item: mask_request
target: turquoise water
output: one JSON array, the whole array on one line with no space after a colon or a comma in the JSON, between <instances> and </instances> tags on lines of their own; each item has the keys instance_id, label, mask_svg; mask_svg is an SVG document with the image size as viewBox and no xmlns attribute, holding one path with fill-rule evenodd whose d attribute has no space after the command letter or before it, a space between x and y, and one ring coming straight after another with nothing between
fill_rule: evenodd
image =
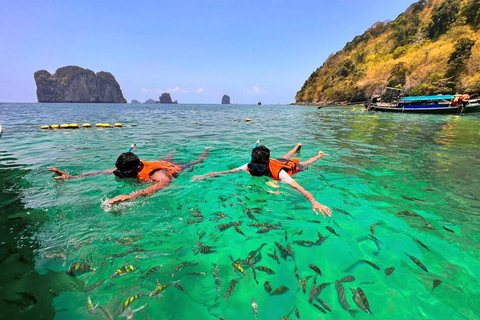
<instances>
[{"instance_id":1,"label":"turquoise water","mask_svg":"<svg viewBox=\"0 0 480 320\"><path fill-rule=\"evenodd\" d=\"M258 305L258 319L297 318L292 311L296 306L302 319L351 319L350 314L341 307L334 282L352 274L356 280L343 283L349 308L360 310L355 319L480 319L479 293L480 165L480 115L450 116L367 113L358 108L322 108L298 106L206 105L0 104L0 123L5 128L0 143L1 210L2 214L0 318L29 319L107 319L102 307L113 314L131 295L144 294L132 303L133 310L147 304L134 319L254 319L251 301L254 296ZM137 143L136 153L142 160L155 160L170 152L178 152L174 161L187 162L199 156L205 147L213 147L207 160L190 171L181 174L170 187L150 197L110 206L109 199L146 187L133 181L120 181L111 176L97 176L67 181L55 181L48 167L57 167L73 174L112 168L119 153L126 151L131 143ZM259 137L272 151L272 157L280 157L300 142L304 144L298 156L303 160L315 155L321 150L330 155L296 176L297 181L334 212L331 218L316 217L306 199L287 186L271 184L265 178L254 178L244 173L228 175L202 181L191 181L193 176L237 167L247 162L251 146ZM296 268L301 279L315 275L310 263L322 269L315 284L331 283L317 296L329 305L332 311L325 315L308 302L313 277L307 280L307 294L297 287ZM123 123L123 128L63 130L40 130L41 124L86 123ZM255 265L271 268L275 275L256 270L257 285L250 267L244 265L246 275L234 270L231 259L244 259L263 244ZM355 306L350 289L359 287L365 292L373 317ZM85 262L97 270L73 277L65 273L74 262ZM258 233L246 213L252 213L259 223L282 225L266 233ZM156 288L157 280L162 284L173 282L180 284L184 292L173 286L153 298L147 296ZM269 295L263 287L267 280L274 289L284 286L290 289L282 295ZM297 240L317 241L318 233L327 238L321 246L301 247ZM286 247L290 243L293 257L282 259L274 242ZM122 277L109 277L124 265L133 265L136 270ZM217 225L238 221L244 236L231 227L221 232ZM214 249L208 254L198 253L199 242ZM90 315L86 307L88 295L96 307ZM219 292L213 274L216 264L221 285ZM416 257L429 271L423 270L406 255ZM230 297L225 298L231 280L237 280ZM85 292L86 287L103 280L97 288ZM162 265L157 271L145 277L148 269ZM175 268L182 262L191 263L175 273ZM369 260L381 269L376 269L360 260ZM391 275L385 276L384 269L395 267ZM279 264L269 256L276 250ZM219 212L229 216L217 222ZM441 280L440 285L433 289L433 280ZM326 226L332 227L338 236L327 230Z\"/></svg>"}]
</instances>

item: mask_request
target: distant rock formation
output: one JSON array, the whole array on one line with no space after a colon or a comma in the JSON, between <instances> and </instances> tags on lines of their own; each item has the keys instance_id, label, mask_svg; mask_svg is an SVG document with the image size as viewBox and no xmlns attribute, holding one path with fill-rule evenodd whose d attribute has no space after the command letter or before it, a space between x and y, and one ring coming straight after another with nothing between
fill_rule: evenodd
<instances>
[{"instance_id":1,"label":"distant rock formation","mask_svg":"<svg viewBox=\"0 0 480 320\"><path fill-rule=\"evenodd\" d=\"M95 74L92 70L86 69L76 66L68 66L57 69L54 75L45 70L40 70L33 73L37 88L37 96L38 102L68 102L91 103L127 103L119 85L111 73L102 71Z\"/></svg>"},{"instance_id":2,"label":"distant rock formation","mask_svg":"<svg viewBox=\"0 0 480 320\"><path fill-rule=\"evenodd\" d=\"M230 97L228 95L224 95L222 98L221 104L230 104Z\"/></svg>"},{"instance_id":3,"label":"distant rock formation","mask_svg":"<svg viewBox=\"0 0 480 320\"><path fill-rule=\"evenodd\" d=\"M131 99L131 104L140 104L141 102L135 99L133 99L132 101Z\"/></svg>"},{"instance_id":4,"label":"distant rock formation","mask_svg":"<svg viewBox=\"0 0 480 320\"><path fill-rule=\"evenodd\" d=\"M164 104L178 104L178 101L176 100L172 102L172 100L169 93L162 93L162 94L159 98L159 102L157 103Z\"/></svg>"},{"instance_id":5,"label":"distant rock formation","mask_svg":"<svg viewBox=\"0 0 480 320\"><path fill-rule=\"evenodd\" d=\"M145 101L144 104L154 104L159 103L159 101L151 99L149 99Z\"/></svg>"}]
</instances>

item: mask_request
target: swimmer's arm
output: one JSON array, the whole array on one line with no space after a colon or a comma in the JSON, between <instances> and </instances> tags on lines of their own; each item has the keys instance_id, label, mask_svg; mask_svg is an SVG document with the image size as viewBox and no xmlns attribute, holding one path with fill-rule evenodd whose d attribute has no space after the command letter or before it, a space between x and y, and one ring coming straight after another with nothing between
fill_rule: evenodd
<instances>
[{"instance_id":1,"label":"swimmer's arm","mask_svg":"<svg viewBox=\"0 0 480 320\"><path fill-rule=\"evenodd\" d=\"M330 217L332 213L330 208L324 205L317 202L313 195L305 189L294 180L293 180L287 184L289 185L289 186L297 190L310 202L312 206L312 210L318 215L318 212L320 212L324 218L326 213L328 217Z\"/></svg>"},{"instance_id":2,"label":"swimmer's arm","mask_svg":"<svg viewBox=\"0 0 480 320\"><path fill-rule=\"evenodd\" d=\"M191 180L195 181L202 180L209 177L214 177L227 174L240 172L240 170L236 169L234 169L227 171L211 172L204 175L196 176L192 177Z\"/></svg>"},{"instance_id":3,"label":"swimmer's arm","mask_svg":"<svg viewBox=\"0 0 480 320\"><path fill-rule=\"evenodd\" d=\"M82 177L99 175L102 174L109 174L113 173L115 169L110 169L99 171L94 171L81 174L77 176L73 176L67 173L56 168L48 168L48 170L58 174L60 176L55 177L56 180L71 179L82 178Z\"/></svg>"},{"instance_id":4,"label":"swimmer's arm","mask_svg":"<svg viewBox=\"0 0 480 320\"><path fill-rule=\"evenodd\" d=\"M161 171L159 171L154 173L151 177L152 185L142 190L137 191L132 193L128 195L120 195L110 200L109 204L113 204L117 202L121 202L134 199L141 197L147 197L167 187L171 183L171 179L168 175Z\"/></svg>"}]
</instances>

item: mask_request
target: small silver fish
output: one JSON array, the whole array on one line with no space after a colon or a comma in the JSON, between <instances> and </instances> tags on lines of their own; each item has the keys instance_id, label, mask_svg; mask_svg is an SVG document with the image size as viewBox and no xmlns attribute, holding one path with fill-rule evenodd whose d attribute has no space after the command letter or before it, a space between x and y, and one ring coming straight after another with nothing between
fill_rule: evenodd
<instances>
[{"instance_id":1,"label":"small silver fish","mask_svg":"<svg viewBox=\"0 0 480 320\"><path fill-rule=\"evenodd\" d=\"M252 306L255 319L257 319L258 311L258 306L255 298L253 296L251 304Z\"/></svg>"},{"instance_id":2,"label":"small silver fish","mask_svg":"<svg viewBox=\"0 0 480 320\"><path fill-rule=\"evenodd\" d=\"M88 296L87 299L87 311L91 314L96 314L96 310L95 309L98 305L98 304L94 306L93 304L90 296Z\"/></svg>"}]
</instances>

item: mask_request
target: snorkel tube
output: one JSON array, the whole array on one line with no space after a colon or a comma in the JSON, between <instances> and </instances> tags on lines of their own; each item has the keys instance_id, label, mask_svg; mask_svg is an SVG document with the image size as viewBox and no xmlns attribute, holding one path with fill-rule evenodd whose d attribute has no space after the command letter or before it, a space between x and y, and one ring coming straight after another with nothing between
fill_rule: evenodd
<instances>
[{"instance_id":1,"label":"snorkel tube","mask_svg":"<svg viewBox=\"0 0 480 320\"><path fill-rule=\"evenodd\" d=\"M254 147L255 148L260 144L261 140L260 138L259 141L258 139L252 148L252 150L253 152ZM250 154L249 162L251 162L252 158L252 152Z\"/></svg>"},{"instance_id":2,"label":"snorkel tube","mask_svg":"<svg viewBox=\"0 0 480 320\"><path fill-rule=\"evenodd\" d=\"M132 152L133 148L134 150L136 146L136 143L135 143L131 145L129 149L128 149L126 153L128 153Z\"/></svg>"}]
</instances>

